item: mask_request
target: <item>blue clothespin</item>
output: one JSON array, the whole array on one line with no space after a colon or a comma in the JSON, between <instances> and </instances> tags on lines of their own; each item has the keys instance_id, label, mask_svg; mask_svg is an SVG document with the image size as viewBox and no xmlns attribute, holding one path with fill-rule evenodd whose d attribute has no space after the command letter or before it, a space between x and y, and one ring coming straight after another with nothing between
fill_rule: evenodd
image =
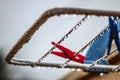
<instances>
[{"instance_id":1,"label":"blue clothespin","mask_svg":"<svg viewBox=\"0 0 120 80\"><path fill-rule=\"evenodd\" d=\"M108 31L104 31L106 32L101 36L91 45L86 54L86 58L84 62L84 63L89 64L91 64L100 58L103 57L108 44L109 36L109 34L110 30L106 30ZM92 68L88 70L89 72L100 73L106 73L110 72L106 69L102 69ZM109 65L109 62L106 60L102 60L99 64Z\"/></svg>"},{"instance_id":2,"label":"blue clothespin","mask_svg":"<svg viewBox=\"0 0 120 80\"><path fill-rule=\"evenodd\" d=\"M115 40L115 43L117 47L119 52L120 52L120 44L119 37L118 33L119 33L118 29L117 25L118 27L117 22L117 17L113 17L115 18L113 20L110 16L109 19L109 24L110 30L109 37L108 46L108 50L107 55L111 54L110 53L111 45L113 40Z\"/></svg>"},{"instance_id":3,"label":"blue clothespin","mask_svg":"<svg viewBox=\"0 0 120 80\"><path fill-rule=\"evenodd\" d=\"M84 62L84 63L88 64L92 64L92 63L105 55L106 54L104 54L107 47L109 38L109 34L110 30L106 30L108 31L104 31L106 32L101 36L91 45L86 54L86 58ZM108 61L104 60L103 62L102 60L100 64L104 64L107 65L110 63Z\"/></svg>"},{"instance_id":4,"label":"blue clothespin","mask_svg":"<svg viewBox=\"0 0 120 80\"><path fill-rule=\"evenodd\" d=\"M106 48L108 48L108 52L107 52L109 56L111 45L112 40L115 39L115 41L117 45L119 52L120 50L119 39L118 32L120 32L120 22L119 22L116 24L114 20L116 20L116 16L113 21L110 17L109 19L109 23L110 29L106 31L105 32L102 36L101 36L91 45L86 54L86 60L83 62L87 64L92 64L92 63L105 55ZM101 72L106 73L110 72L106 69L106 70L97 69L93 68L88 71L92 72L96 72L101 73ZM109 62L106 60L102 60L99 64L109 65ZM115 36L118 36L114 38L114 34L113 36L114 32L115 33ZM113 27L114 25L115 27L116 28Z\"/></svg>"}]
</instances>

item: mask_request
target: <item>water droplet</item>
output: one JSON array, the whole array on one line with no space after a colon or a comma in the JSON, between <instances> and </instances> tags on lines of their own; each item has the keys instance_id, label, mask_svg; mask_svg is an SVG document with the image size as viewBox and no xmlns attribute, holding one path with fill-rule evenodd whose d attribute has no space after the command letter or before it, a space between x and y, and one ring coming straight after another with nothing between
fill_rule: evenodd
<instances>
[{"instance_id":1,"label":"water droplet","mask_svg":"<svg viewBox=\"0 0 120 80\"><path fill-rule=\"evenodd\" d=\"M87 15L87 19L91 18L89 17L91 16Z\"/></svg>"},{"instance_id":2,"label":"water droplet","mask_svg":"<svg viewBox=\"0 0 120 80\"><path fill-rule=\"evenodd\" d=\"M39 69L42 67L37 67Z\"/></svg>"},{"instance_id":3,"label":"water droplet","mask_svg":"<svg viewBox=\"0 0 120 80\"><path fill-rule=\"evenodd\" d=\"M100 76L103 76L104 74L105 73L100 73Z\"/></svg>"},{"instance_id":4,"label":"water droplet","mask_svg":"<svg viewBox=\"0 0 120 80\"><path fill-rule=\"evenodd\" d=\"M105 19L108 19L108 16L104 16Z\"/></svg>"},{"instance_id":5,"label":"water droplet","mask_svg":"<svg viewBox=\"0 0 120 80\"><path fill-rule=\"evenodd\" d=\"M115 69L116 73L118 70L119 69Z\"/></svg>"},{"instance_id":6,"label":"water droplet","mask_svg":"<svg viewBox=\"0 0 120 80\"><path fill-rule=\"evenodd\" d=\"M75 13L74 15L73 13L73 17L76 17Z\"/></svg>"},{"instance_id":7,"label":"water droplet","mask_svg":"<svg viewBox=\"0 0 120 80\"><path fill-rule=\"evenodd\" d=\"M62 70L62 68L58 68L58 70Z\"/></svg>"},{"instance_id":8,"label":"water droplet","mask_svg":"<svg viewBox=\"0 0 120 80\"><path fill-rule=\"evenodd\" d=\"M73 71L75 71L75 68L70 69Z\"/></svg>"},{"instance_id":9,"label":"water droplet","mask_svg":"<svg viewBox=\"0 0 120 80\"><path fill-rule=\"evenodd\" d=\"M66 19L68 16L68 14L65 14Z\"/></svg>"},{"instance_id":10,"label":"water droplet","mask_svg":"<svg viewBox=\"0 0 120 80\"><path fill-rule=\"evenodd\" d=\"M81 69L77 69L77 71L81 71Z\"/></svg>"}]
</instances>

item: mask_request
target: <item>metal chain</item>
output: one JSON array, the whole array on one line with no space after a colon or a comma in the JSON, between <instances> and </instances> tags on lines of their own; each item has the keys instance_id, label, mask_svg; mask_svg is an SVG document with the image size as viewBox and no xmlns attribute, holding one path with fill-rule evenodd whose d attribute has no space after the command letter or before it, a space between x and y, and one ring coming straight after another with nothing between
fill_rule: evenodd
<instances>
[{"instance_id":1,"label":"metal chain","mask_svg":"<svg viewBox=\"0 0 120 80\"><path fill-rule=\"evenodd\" d=\"M78 54L83 52L87 47L88 46L90 45L97 40L100 36L104 34L105 32L106 31L110 28L108 26L103 30L95 37L88 43L81 49L73 56L73 58L77 56ZM60 66L63 67L68 64L71 60L70 58L69 60L68 60L64 63Z\"/></svg>"},{"instance_id":2,"label":"metal chain","mask_svg":"<svg viewBox=\"0 0 120 80\"><path fill-rule=\"evenodd\" d=\"M66 39L67 39L70 34L74 31L80 27L80 24L81 26L83 22L84 23L88 17L88 15L87 15L81 19L69 32L64 36L63 35L62 39L57 42L56 45L55 44L49 51L48 49L47 53L46 53L36 62L39 63L52 51L53 51L54 48L55 50L57 44L58 45L59 44Z\"/></svg>"}]
</instances>

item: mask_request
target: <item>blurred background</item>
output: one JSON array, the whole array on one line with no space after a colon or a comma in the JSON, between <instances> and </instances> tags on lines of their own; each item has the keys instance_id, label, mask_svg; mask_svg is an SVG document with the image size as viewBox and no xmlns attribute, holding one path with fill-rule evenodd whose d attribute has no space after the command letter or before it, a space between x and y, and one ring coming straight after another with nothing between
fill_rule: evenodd
<instances>
[{"instance_id":1,"label":"blurred background","mask_svg":"<svg viewBox=\"0 0 120 80\"><path fill-rule=\"evenodd\" d=\"M60 79L69 73L73 71L71 70L62 69L60 70L52 68L35 68L18 66L10 65L5 62L5 58L8 53L12 47L18 40L23 34L46 10L58 7L66 7L83 8L92 9L109 10L120 11L120 1L118 0L62 0L58 1L54 0L46 0L48 1L42 0L0 0L0 51L0 80L58 80ZM65 34L68 31L81 19L82 19L83 15L81 16L68 16L68 17L63 15L63 16L58 17L58 16L51 18L44 24L42 26L35 34L29 42L29 43L24 46L15 56L17 58L24 59L32 61L36 61L47 51L52 47L51 42L52 41L58 42ZM83 24L81 28L72 33L70 37L61 44L71 49L74 51L78 51L81 48L96 35L108 24L107 22L107 18L101 17L103 18L92 17ZM47 62L62 63L67 60L53 55L49 55L43 62ZM76 63L71 61L70 64L78 64ZM87 49L82 54L84 56L87 50Z\"/></svg>"}]
</instances>

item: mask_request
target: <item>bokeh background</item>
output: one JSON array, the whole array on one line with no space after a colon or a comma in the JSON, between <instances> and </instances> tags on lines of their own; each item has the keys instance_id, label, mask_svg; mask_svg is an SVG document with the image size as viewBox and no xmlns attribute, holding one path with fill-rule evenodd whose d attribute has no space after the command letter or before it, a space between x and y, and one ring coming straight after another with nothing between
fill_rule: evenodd
<instances>
[{"instance_id":1,"label":"bokeh background","mask_svg":"<svg viewBox=\"0 0 120 80\"><path fill-rule=\"evenodd\" d=\"M59 1L53 0L6 0L0 0L0 51L0 80L57 80L64 76L68 73L72 71L70 70L62 69L60 70L52 68L35 68L18 66L10 65L5 62L5 58L8 53L12 47L18 40L23 34L46 10L58 7L68 7L83 8L92 9L109 10L120 11L120 1L118 0L61 0ZM33 61L37 61L42 55L52 47L51 42L51 41L55 41L56 42L60 40L65 33L71 29L83 16L70 16L64 15L59 17L57 16L51 18L44 24L42 26L35 34L29 42L29 43L24 46L18 53L18 54L14 56L17 58L29 60ZM69 38L62 43L64 46L68 47L74 51L78 51L81 48L96 35L108 24L107 22L107 18L101 17L103 18L98 18L94 16L85 22L85 24L81 25L83 26L71 34L70 38ZM55 55L50 55L42 62L47 62L62 63L67 60L54 56ZM70 64L78 64L71 61ZM85 51L81 54L85 55L86 51Z\"/></svg>"}]
</instances>

